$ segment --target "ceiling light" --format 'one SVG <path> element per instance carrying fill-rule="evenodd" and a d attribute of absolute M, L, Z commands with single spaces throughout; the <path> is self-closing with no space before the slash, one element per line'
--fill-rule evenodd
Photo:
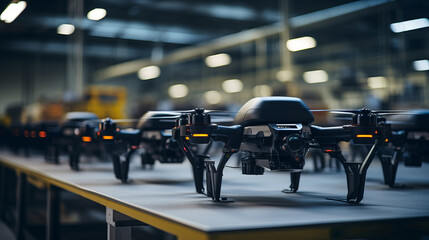
<path fill-rule="evenodd" d="M 276 79 L 281 82 L 287 82 L 292 80 L 293 78 L 293 72 L 289 70 L 281 70 L 276 73 Z"/>
<path fill-rule="evenodd" d="M 421 18 L 417 19 L 411 20 L 395 23 L 392 23 L 390 26 L 391 30 L 396 33 L 400 33 L 402 32 L 414 30 L 422 28 L 429 27 L 429 20 L 426 18 Z"/>
<path fill-rule="evenodd" d="M 286 45 L 289 51 L 296 52 L 294 51 L 299 51 L 316 47 L 317 44 L 315 39 L 307 36 L 308 37 L 304 37 L 293 39 L 291 39 L 287 41 Z"/>
<path fill-rule="evenodd" d="M 107 12 L 106 11 L 105 9 L 101 8 L 96 8 L 94 9 L 89 12 L 88 11 L 87 17 L 89 20 L 93 20 L 96 21 L 100 20 L 105 17 Z"/>
<path fill-rule="evenodd" d="M 327 82 L 328 80 L 328 75 L 326 71 L 322 70 L 316 70 L 312 71 L 304 72 L 303 77 L 305 82 L 310 83 L 308 84 Z"/>
<path fill-rule="evenodd" d="M 138 72 L 138 77 L 142 80 L 146 80 L 153 79 L 159 77 L 161 72 L 159 67 L 152 65 L 154 66 L 149 66 L 141 68 Z"/>
<path fill-rule="evenodd" d="M 205 62 L 208 67 L 212 67 L 213 68 L 227 65 L 231 63 L 231 58 L 228 54 L 224 53 L 219 53 L 221 54 L 212 55 L 205 58 Z"/>
<path fill-rule="evenodd" d="M 204 93 L 204 95 L 205 101 L 209 104 L 214 105 L 220 103 L 222 101 L 222 97 L 220 93 L 217 91 L 208 91 Z"/>
<path fill-rule="evenodd" d="M 243 87 L 243 84 L 241 80 L 237 79 L 229 79 L 231 80 L 226 80 L 222 83 L 222 87 L 225 92 L 230 93 L 234 93 L 242 91 Z"/>
<path fill-rule="evenodd" d="M 70 24 L 61 24 L 57 29 L 57 33 L 61 35 L 71 35 L 75 30 L 75 29 L 74 25 Z"/>
<path fill-rule="evenodd" d="M 413 62 L 413 66 L 416 71 L 425 71 L 429 70 L 429 60 L 417 60 Z"/>
<path fill-rule="evenodd" d="M 273 91 L 273 89 L 268 85 L 258 85 L 253 88 L 253 92 L 254 96 L 259 97 L 271 96 Z"/>
<path fill-rule="evenodd" d="M 27 5 L 28 4 L 24 1 L 20 1 L 18 2 L 10 3 L 2 13 L 0 16 L 0 18 L 1 20 L 7 22 L 5 23 L 10 23 L 14 21 L 22 12 L 26 7 Z"/>
<path fill-rule="evenodd" d="M 187 96 L 189 91 L 187 86 L 183 84 L 177 84 L 169 87 L 168 92 L 169 96 L 172 98 L 182 98 L 186 96 Z"/>
<path fill-rule="evenodd" d="M 383 76 L 379 76 L 375 77 L 369 77 L 367 80 L 368 86 L 373 89 L 382 88 L 388 87 L 387 86 L 387 79 Z"/>

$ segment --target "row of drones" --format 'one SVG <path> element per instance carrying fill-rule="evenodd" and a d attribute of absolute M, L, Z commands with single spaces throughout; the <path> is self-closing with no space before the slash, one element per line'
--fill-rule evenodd
<path fill-rule="evenodd" d="M 21 144 L 42 146 L 46 148 L 45 158 L 49 161 L 57 163 L 61 149 L 67 149 L 70 167 L 74 170 L 79 170 L 79 156 L 84 149 L 98 149 L 95 151 L 107 153 L 112 158 L 115 177 L 125 183 L 128 179 L 129 166 L 131 157 L 136 151 L 140 153 L 142 165 L 153 165 L 156 159 L 161 163 L 181 163 L 187 158 L 192 166 L 196 192 L 204 194 L 218 202 L 228 201 L 226 197 L 221 197 L 223 170 L 232 155 L 240 153 L 240 161 L 243 175 L 262 175 L 265 169 L 290 172 L 291 183 L 289 189 L 283 192 L 296 192 L 299 186 L 300 178 L 309 149 L 318 149 L 339 161 L 345 169 L 348 192 L 345 202 L 358 204 L 363 198 L 367 170 L 374 158 L 378 157 L 382 164 L 385 183 L 390 186 L 394 185 L 399 160 L 403 160 L 406 166 L 421 166 L 423 161 L 429 162 L 429 110 L 395 111 L 374 111 L 369 109 L 347 110 L 311 110 L 300 98 L 284 97 L 262 97 L 250 99 L 236 114 L 199 108 L 187 111 L 149 111 L 141 117 L 135 129 L 120 128 L 119 124 L 128 120 L 99 119 L 95 114 L 84 112 L 72 112 L 67 114 L 64 121 L 60 124 L 46 123 L 11 127 L 9 142 L 17 146 Z M 314 120 L 313 112 L 329 112 L 350 116 L 350 123 L 341 126 L 322 127 L 313 124 Z M 362 162 L 350 161 L 344 157 L 339 143 L 350 142 L 367 147 L 367 154 Z M 218 161 L 211 160 L 208 153 L 213 142 L 223 142 L 222 155 Z M 204 175 L 206 184 L 204 188 Z"/>

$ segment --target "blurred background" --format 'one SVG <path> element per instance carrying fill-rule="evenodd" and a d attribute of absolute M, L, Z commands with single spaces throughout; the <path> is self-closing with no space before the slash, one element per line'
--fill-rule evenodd
<path fill-rule="evenodd" d="M 95 112 L 99 117 L 130 118 L 140 117 L 147 110 L 185 109 L 197 106 L 221 109 L 236 110 L 251 97 L 277 95 L 301 97 L 312 109 L 367 107 L 377 109 L 394 109 L 427 108 L 429 104 L 428 72 L 429 68 L 429 0 L 335 0 L 327 1 L 305 0 L 271 0 L 259 1 L 237 0 L 121 0 L 15 1 L 2 0 L 0 4 L 1 17 L 0 28 L 0 112 L 24 121 L 60 118 L 65 112 L 78 110 Z"/>

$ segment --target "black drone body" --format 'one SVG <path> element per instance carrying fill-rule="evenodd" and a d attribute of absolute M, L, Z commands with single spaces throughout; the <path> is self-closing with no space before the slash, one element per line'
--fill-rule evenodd
<path fill-rule="evenodd" d="M 107 149 L 113 160 L 115 176 L 123 182 L 127 182 L 128 176 L 129 165 L 131 157 L 140 146 L 144 151 L 141 155 L 142 166 L 145 167 L 147 165 L 152 166 L 156 160 L 162 163 L 179 163 L 183 162 L 185 157 L 178 144 L 172 137 L 171 130 L 174 126 L 174 120 L 165 118 L 176 118 L 177 114 L 165 112 L 148 112 L 142 116 L 137 125 L 137 129 L 132 129 L 118 130 L 115 120 L 107 119 L 100 123 L 100 129 L 98 137 L 102 139 L 105 144 Z"/>
<path fill-rule="evenodd" d="M 191 143 L 199 144 L 207 143 L 211 140 L 224 142 L 223 154 L 217 166 L 214 161 L 205 158 L 204 162 L 207 172 L 206 178 L 207 186 L 207 195 L 215 201 L 222 201 L 226 199 L 220 196 L 223 172 L 224 167 L 231 155 L 240 151 L 242 155 L 242 174 L 260 175 L 264 173 L 264 169 L 287 171 L 291 171 L 291 182 L 290 189 L 286 192 L 297 192 L 299 185 L 300 175 L 305 163 L 304 159 L 309 148 L 319 148 L 340 160 L 346 170 L 348 187 L 347 202 L 358 203 L 362 200 L 365 180 L 366 171 L 375 154 L 379 149 L 378 145 L 385 143 L 389 125 L 382 124 L 377 114 L 365 109 L 359 110 L 354 113 L 355 119 L 352 125 L 325 128 L 312 125 L 314 118 L 312 113 L 301 99 L 288 97 L 264 97 L 251 99 L 240 109 L 235 118 L 233 126 L 224 126 L 212 124 L 210 120 L 210 113 L 200 109 L 196 109 L 192 112 L 185 114 L 176 121 L 176 126 L 173 130 L 173 135 L 180 143 L 186 155 L 192 162 L 201 163 L 202 157 L 189 153 L 188 148 Z M 352 140 L 357 144 L 369 145 L 372 149 L 363 163 L 352 163 L 345 160 L 338 145 L 339 142 Z"/>

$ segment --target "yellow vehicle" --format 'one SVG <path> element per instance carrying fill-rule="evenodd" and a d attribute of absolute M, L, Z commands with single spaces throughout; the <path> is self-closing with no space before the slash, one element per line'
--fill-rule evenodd
<path fill-rule="evenodd" d="M 84 111 L 92 112 L 96 114 L 98 117 L 103 118 L 108 117 L 116 119 L 121 119 L 126 118 L 125 110 L 126 106 L 127 92 L 125 88 L 120 86 L 93 85 L 92 85 L 87 88 L 84 95 Z"/>

